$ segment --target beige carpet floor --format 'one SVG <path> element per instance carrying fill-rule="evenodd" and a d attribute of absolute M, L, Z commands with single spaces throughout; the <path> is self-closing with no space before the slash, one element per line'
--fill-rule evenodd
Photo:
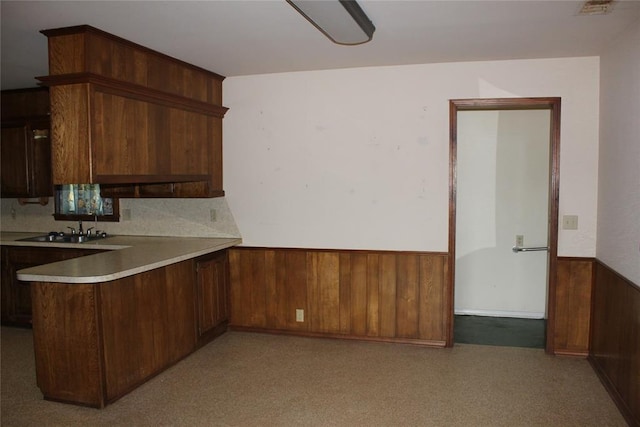
<path fill-rule="evenodd" d="M 626 426 L 624 420 L 587 362 L 581 359 L 552 357 L 537 349 L 457 344 L 453 349 L 434 349 L 405 345 L 359 342 L 232 332 L 224 335 L 103 410 L 45 401 L 36 385 L 31 330 L 1 328 L 1 426 Z"/>

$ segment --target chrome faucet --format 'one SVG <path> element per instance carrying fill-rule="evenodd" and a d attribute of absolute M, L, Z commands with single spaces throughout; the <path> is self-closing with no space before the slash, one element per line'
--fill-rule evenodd
<path fill-rule="evenodd" d="M 81 236 L 85 235 L 84 234 L 84 232 L 82 224 L 82 220 L 79 220 L 78 234 Z"/>

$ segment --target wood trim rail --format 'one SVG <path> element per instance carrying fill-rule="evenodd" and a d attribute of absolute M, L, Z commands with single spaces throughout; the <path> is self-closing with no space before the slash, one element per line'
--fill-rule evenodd
<path fill-rule="evenodd" d="M 109 175 L 101 174 L 95 176 L 97 182 L 104 184 L 117 184 L 121 183 L 126 179 L 128 183 L 132 184 L 147 183 L 169 183 L 188 182 L 209 181 L 209 175 Z"/>
<path fill-rule="evenodd" d="M 115 95 L 174 108 L 179 108 L 183 110 L 197 113 L 219 118 L 223 118 L 229 108 L 217 105 L 199 101 L 186 97 L 161 91 L 143 86 L 91 73 L 73 73 L 75 74 L 53 75 L 37 77 L 44 85 L 51 86 L 88 83 L 93 85 L 93 90 L 98 92 L 107 93 Z"/>

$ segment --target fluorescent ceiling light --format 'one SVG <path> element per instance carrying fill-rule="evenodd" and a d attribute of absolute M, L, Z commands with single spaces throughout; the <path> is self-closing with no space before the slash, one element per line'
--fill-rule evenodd
<path fill-rule="evenodd" d="M 287 0 L 292 6 L 310 22 L 331 40 L 337 44 L 354 45 L 365 43 L 371 40 L 376 28 L 355 0 Z"/>

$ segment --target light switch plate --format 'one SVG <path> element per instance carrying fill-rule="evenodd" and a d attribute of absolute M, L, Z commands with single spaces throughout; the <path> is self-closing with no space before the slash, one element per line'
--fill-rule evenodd
<path fill-rule="evenodd" d="M 562 224 L 562 228 L 566 230 L 577 230 L 578 228 L 578 216 L 576 215 L 564 215 L 563 218 Z"/>

